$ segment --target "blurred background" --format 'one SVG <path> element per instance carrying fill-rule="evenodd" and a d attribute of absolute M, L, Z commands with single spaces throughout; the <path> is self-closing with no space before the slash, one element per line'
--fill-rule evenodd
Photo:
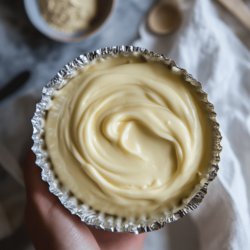
<path fill-rule="evenodd" d="M 32 144 L 31 139 L 32 130 L 30 120 L 40 97 L 42 88 L 56 73 L 65 64 L 79 55 L 102 47 L 118 45 L 137 45 L 167 55 L 176 61 L 181 67 L 185 68 L 199 80 L 209 95 L 209 100 L 214 102 L 223 135 L 223 150 L 218 179 L 213 183 L 205 200 L 199 209 L 181 220 L 153 233 L 147 235 L 145 249 L 250 249 L 249 203 L 250 197 L 249 187 L 250 179 L 249 158 L 250 146 L 250 10 L 250 1 L 236 0 L 167 0 L 85 1 L 83 8 L 83 17 L 77 10 L 79 1 L 64 0 L 59 2 L 54 0 L 34 1 L 0 0 L 0 203 L 0 250 L 17 249 L 23 250 L 33 249 L 32 245 L 23 225 L 23 213 L 25 201 L 25 192 L 20 165 Z M 82 26 L 74 24 L 83 19 Z M 91 4 L 96 1 L 95 9 Z"/>

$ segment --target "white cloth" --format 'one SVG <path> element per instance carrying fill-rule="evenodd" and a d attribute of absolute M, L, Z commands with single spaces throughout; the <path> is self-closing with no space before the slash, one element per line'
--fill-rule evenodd
<path fill-rule="evenodd" d="M 205 250 L 224 249 L 232 249 L 237 250 L 250 249 L 250 178 L 250 170 L 249 166 L 250 156 L 250 51 L 243 45 L 230 28 L 224 23 L 213 2 L 208 0 L 182 1 L 183 20 L 181 28 L 176 34 L 158 38 L 148 33 L 145 23 L 140 30 L 140 38 L 134 44 L 166 55 L 175 60 L 177 64 L 184 68 L 202 83 L 204 88 L 209 93 L 209 99 L 215 106 L 223 137 L 222 145 L 223 149 L 221 156 L 220 168 L 217 180 L 209 186 L 208 193 L 200 207 L 190 215 L 190 222 L 185 224 L 187 234 L 193 235 L 189 231 L 196 227 L 196 237 L 192 240 L 197 242 L 196 248 L 190 240 L 182 238 L 183 234 L 179 235 L 179 240 L 184 243 L 177 248 L 171 247 L 171 241 L 165 240 L 170 249 L 199 249 Z M 150 245 L 150 238 L 157 236 L 150 236 L 146 245 Z M 168 225 L 167 230 L 171 230 L 172 225 Z M 179 227 L 183 226 L 180 220 Z M 159 247 L 154 249 L 164 249 Z"/>
<path fill-rule="evenodd" d="M 166 226 L 166 228 L 149 234 L 146 240 L 145 249 L 155 249 L 159 250 L 168 249 L 190 249 L 209 250 L 226 249 L 241 250 L 250 249 L 250 211 L 249 207 L 250 193 L 250 170 L 249 166 L 250 156 L 250 52 L 240 41 L 232 31 L 221 19 L 221 12 L 217 12 L 218 6 L 214 7 L 214 2 L 207 0 L 191 0 L 182 2 L 183 19 L 182 26 L 175 34 L 159 38 L 149 34 L 144 23 L 140 28 L 140 39 L 133 44 L 163 53 L 175 60 L 181 67 L 185 68 L 204 84 L 204 88 L 209 94 L 209 98 L 215 105 L 223 136 L 223 148 L 220 165 L 219 176 L 210 186 L 204 201 L 198 209 L 177 222 Z M 34 96 L 32 95 L 21 98 L 17 98 L 15 102 L 11 103 L 6 102 L 0 109 L 1 116 L 0 131 L 0 165 L 14 178 L 6 183 L 0 182 L 0 239 L 11 233 L 20 222 L 23 210 L 24 198 L 21 175 L 16 165 L 22 154 L 23 146 L 28 142 L 21 138 L 27 139 L 31 129 L 27 127 L 27 118 L 31 116 L 34 106 Z M 12 116 L 15 112 L 15 123 Z M 9 128 L 7 134 L 5 128 Z M 8 195 L 5 193 L 8 187 Z M 245 35 L 240 37 L 249 38 Z"/>

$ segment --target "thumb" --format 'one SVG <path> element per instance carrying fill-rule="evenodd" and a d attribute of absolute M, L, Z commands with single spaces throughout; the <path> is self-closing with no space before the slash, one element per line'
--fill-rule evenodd
<path fill-rule="evenodd" d="M 48 185 L 42 181 L 40 176 L 41 172 L 34 162 L 35 157 L 31 152 L 26 159 L 23 167 L 23 171 L 27 195 L 27 200 L 25 218 L 28 231 L 37 250 L 44 249 L 58 249 L 62 250 L 71 249 L 84 249 L 95 250 L 100 249 L 93 235 L 88 228 L 78 217 L 71 215 L 69 211 L 64 208 L 56 197 L 48 191 Z"/>

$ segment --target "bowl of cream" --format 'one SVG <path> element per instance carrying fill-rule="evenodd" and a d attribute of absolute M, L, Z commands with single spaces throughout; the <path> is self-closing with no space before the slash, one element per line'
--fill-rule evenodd
<path fill-rule="evenodd" d="M 41 169 L 42 179 L 49 184 L 49 190 L 59 198 L 61 202 L 72 214 L 77 214 L 86 224 L 110 231 L 139 233 L 151 231 L 161 228 L 166 224 L 177 220 L 196 208 L 205 196 L 209 183 L 217 176 L 221 137 L 213 105 L 208 102 L 207 95 L 202 89 L 201 84 L 183 69 L 179 68 L 172 60 L 162 55 L 138 47 L 128 46 L 115 46 L 101 49 L 79 56 L 69 63 L 44 87 L 41 102 L 37 104 L 36 111 L 32 120 L 34 145 L 32 149 L 36 156 L 36 163 Z"/>

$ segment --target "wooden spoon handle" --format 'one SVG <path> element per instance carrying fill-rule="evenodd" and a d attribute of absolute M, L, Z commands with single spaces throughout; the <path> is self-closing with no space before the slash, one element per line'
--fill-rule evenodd
<path fill-rule="evenodd" d="M 244 26 L 250 30 L 250 10 L 246 4 L 241 0 L 216 0 L 220 3 L 240 21 Z"/>

